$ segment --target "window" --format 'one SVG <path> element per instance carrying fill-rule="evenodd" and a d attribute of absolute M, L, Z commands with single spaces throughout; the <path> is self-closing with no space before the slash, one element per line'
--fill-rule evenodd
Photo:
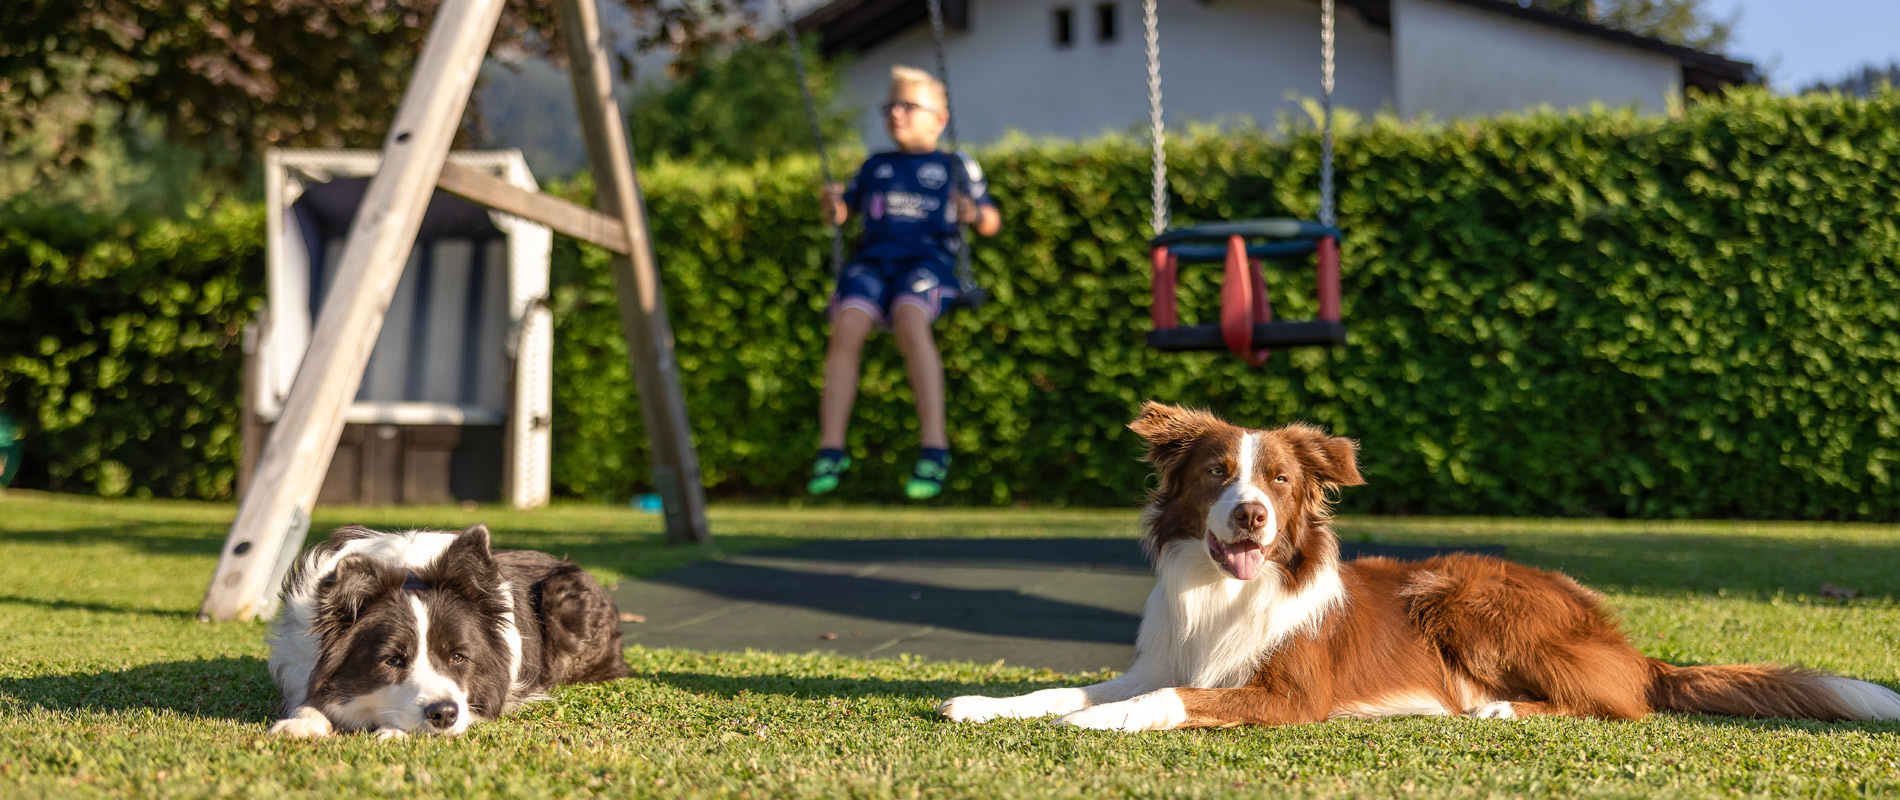
<path fill-rule="evenodd" d="M 1097 41 L 1102 44 L 1113 43 L 1117 38 L 1117 25 L 1118 11 L 1117 4 L 1112 2 L 1096 4 Z"/>
<path fill-rule="evenodd" d="M 1071 9 L 1067 7 L 1059 7 L 1054 10 L 1053 21 L 1054 45 L 1059 48 L 1065 48 L 1073 45 L 1073 14 Z"/>

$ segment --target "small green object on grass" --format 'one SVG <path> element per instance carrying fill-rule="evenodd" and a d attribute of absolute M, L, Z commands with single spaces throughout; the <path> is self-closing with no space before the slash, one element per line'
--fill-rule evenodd
<path fill-rule="evenodd" d="M 22 449 L 17 425 L 10 416 L 0 413 L 0 488 L 8 486 L 18 471 Z"/>

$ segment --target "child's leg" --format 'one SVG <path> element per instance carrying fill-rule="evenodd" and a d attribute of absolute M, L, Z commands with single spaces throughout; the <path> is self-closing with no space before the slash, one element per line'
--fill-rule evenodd
<path fill-rule="evenodd" d="M 948 448 L 945 418 L 944 379 L 940 354 L 935 344 L 931 326 L 936 315 L 916 304 L 900 302 L 893 311 L 895 335 L 904 358 L 918 413 L 921 448 Z"/>
<path fill-rule="evenodd" d="M 876 328 L 876 321 L 862 308 L 847 305 L 836 314 L 826 356 L 824 389 L 821 400 L 820 449 L 844 450 L 846 432 L 857 392 L 862 349 L 870 334 Z"/>

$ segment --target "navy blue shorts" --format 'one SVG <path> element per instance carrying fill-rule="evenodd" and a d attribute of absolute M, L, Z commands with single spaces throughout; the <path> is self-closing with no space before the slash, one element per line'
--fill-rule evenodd
<path fill-rule="evenodd" d="M 913 305 L 925 311 L 931 321 L 946 313 L 960 291 L 952 265 L 937 259 L 924 258 L 887 261 L 873 259 L 854 261 L 843 269 L 832 297 L 830 312 L 833 318 L 845 309 L 857 308 L 868 314 L 880 328 L 889 329 L 896 307 L 903 305 Z"/>

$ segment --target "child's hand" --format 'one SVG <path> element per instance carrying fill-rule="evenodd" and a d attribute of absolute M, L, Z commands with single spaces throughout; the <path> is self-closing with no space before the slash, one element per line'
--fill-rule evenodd
<path fill-rule="evenodd" d="M 978 206 L 970 196 L 961 192 L 952 192 L 952 199 L 956 212 L 956 220 L 963 224 L 975 224 L 978 220 Z"/>
<path fill-rule="evenodd" d="M 844 188 L 842 184 L 832 183 L 823 186 L 820 195 L 827 218 L 835 225 L 842 225 L 848 218 L 849 210 L 845 205 L 843 200 Z"/>
<path fill-rule="evenodd" d="M 979 206 L 969 195 L 959 192 L 953 192 L 951 196 L 956 212 L 956 218 L 959 223 L 969 225 L 981 236 L 994 236 L 1001 230 L 1001 216 L 992 206 Z"/>

